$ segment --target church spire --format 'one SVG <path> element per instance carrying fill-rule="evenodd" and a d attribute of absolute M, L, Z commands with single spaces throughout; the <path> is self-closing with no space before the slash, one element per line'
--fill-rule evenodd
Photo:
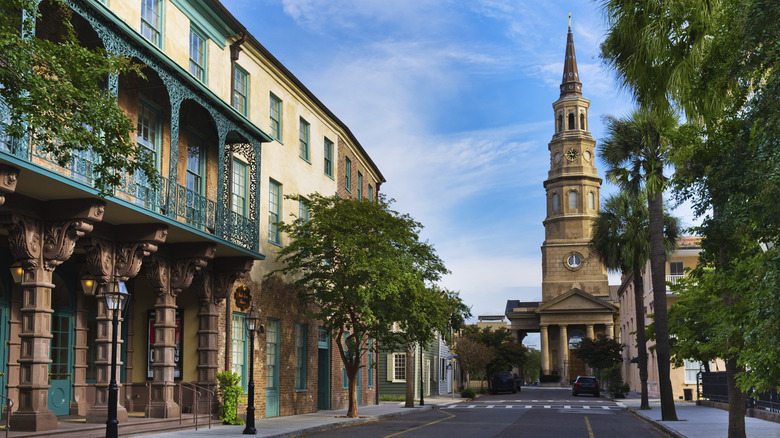
<path fill-rule="evenodd" d="M 579 78 L 574 47 L 572 30 L 571 29 L 571 13 L 569 13 L 569 26 L 568 31 L 562 82 L 560 88 L 561 92 L 560 97 L 573 95 L 577 96 L 581 96 L 581 82 L 579 82 Z"/>

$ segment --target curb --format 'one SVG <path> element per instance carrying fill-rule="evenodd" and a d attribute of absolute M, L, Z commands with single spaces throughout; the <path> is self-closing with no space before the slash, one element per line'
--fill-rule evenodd
<path fill-rule="evenodd" d="M 669 437 L 674 438 L 688 438 L 679 432 L 668 426 L 650 418 L 642 414 L 636 410 L 629 408 L 624 408 L 631 412 L 638 418 L 644 421 L 660 432 L 665 434 Z"/>
<path fill-rule="evenodd" d="M 385 419 L 403 416 L 419 412 L 436 409 L 434 405 L 426 405 L 424 406 L 417 406 L 414 408 L 407 408 L 404 410 L 362 418 L 350 419 L 345 419 L 339 422 L 308 427 L 272 435 L 264 435 L 264 438 L 283 438 L 294 437 L 315 432 L 319 432 L 348 427 L 355 425 L 368 423 L 376 421 L 380 421 Z"/>

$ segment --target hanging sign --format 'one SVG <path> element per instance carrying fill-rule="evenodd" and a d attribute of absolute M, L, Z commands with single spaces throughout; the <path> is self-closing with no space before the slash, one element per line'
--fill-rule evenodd
<path fill-rule="evenodd" d="M 234 298 L 236 305 L 240 310 L 245 311 L 250 307 L 251 301 L 251 296 L 249 288 L 245 286 L 240 286 L 235 290 L 234 294 Z"/>

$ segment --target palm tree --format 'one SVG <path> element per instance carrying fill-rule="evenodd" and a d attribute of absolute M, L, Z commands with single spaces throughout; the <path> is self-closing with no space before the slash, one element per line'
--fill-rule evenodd
<path fill-rule="evenodd" d="M 636 341 L 638 353 L 638 362 L 641 390 L 641 409 L 650 409 L 649 405 L 647 385 L 648 375 L 645 327 L 645 315 L 643 303 L 643 268 L 650 257 L 649 220 L 646 192 L 642 191 L 635 197 L 626 192 L 622 191 L 607 198 L 593 224 L 593 235 L 590 246 L 609 270 L 619 270 L 625 274 L 632 273 L 633 280 L 636 326 Z M 664 236 L 667 253 L 674 250 L 679 232 L 679 222 L 677 218 L 665 214 Z"/>
<path fill-rule="evenodd" d="M 677 119 L 674 113 L 637 109 L 625 119 L 606 118 L 607 137 L 600 146 L 601 157 L 609 167 L 606 173 L 607 178 L 635 197 L 643 189 L 647 192 L 648 204 L 651 274 L 655 312 L 656 353 L 659 377 L 662 417 L 663 421 L 677 421 L 670 376 L 670 357 L 666 300 L 664 226 L 664 208 L 663 193 L 668 181 L 663 172 L 669 161 L 670 136 L 677 128 Z"/>

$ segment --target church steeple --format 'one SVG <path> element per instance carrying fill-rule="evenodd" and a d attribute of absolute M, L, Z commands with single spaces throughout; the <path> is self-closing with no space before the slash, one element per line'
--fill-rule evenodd
<path fill-rule="evenodd" d="M 579 78 L 573 40 L 573 36 L 571 28 L 571 13 L 569 13 L 569 24 L 565 57 L 562 81 L 560 88 L 561 92 L 560 96 L 562 97 L 570 95 L 582 96 L 581 88 L 582 84 L 579 82 Z"/>

